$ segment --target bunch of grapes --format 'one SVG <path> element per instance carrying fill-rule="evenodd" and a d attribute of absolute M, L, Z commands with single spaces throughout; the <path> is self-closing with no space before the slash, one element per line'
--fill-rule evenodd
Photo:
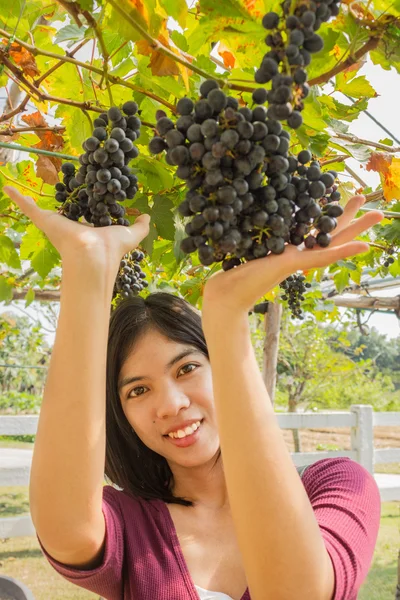
<path fill-rule="evenodd" d="M 265 84 L 271 81 L 273 87 L 268 91 L 261 87 L 253 93 L 253 100 L 259 104 L 263 104 L 267 101 L 269 106 L 268 111 L 268 118 L 280 121 L 286 120 L 289 127 L 296 129 L 303 123 L 301 112 L 304 107 L 303 100 L 309 95 L 309 87 L 307 83 L 307 74 L 305 68 L 311 63 L 311 55 L 322 50 L 324 43 L 322 38 L 316 32 L 324 21 L 328 21 L 331 17 L 339 14 L 340 0 L 317 0 L 309 2 L 298 1 L 292 13 L 292 0 L 285 0 L 282 5 L 283 13 L 283 19 L 275 12 L 270 12 L 263 16 L 263 26 L 271 32 L 266 36 L 265 43 L 271 48 L 264 56 L 261 64 L 255 75 L 255 81 L 260 84 Z"/>
<path fill-rule="evenodd" d="M 128 165 L 130 161 L 138 156 L 138 150 L 133 142 L 139 137 L 141 121 L 136 114 L 138 107 L 135 101 L 128 101 L 122 107 L 122 111 L 115 105 L 95 119 L 93 133 L 83 144 L 84 153 L 79 156 L 80 168 L 77 170 L 74 164 L 66 162 L 62 165 L 63 183 L 56 183 L 56 200 L 62 204 L 61 213 L 71 220 L 78 221 L 81 216 L 96 227 L 115 225 L 130 225 L 124 217 L 125 209 L 120 203 L 127 199 L 133 199 L 137 191 L 137 178 Z"/>
<path fill-rule="evenodd" d="M 311 283 L 304 283 L 306 278 L 301 274 L 295 274 L 290 276 L 279 285 L 284 292 L 284 294 L 280 297 L 284 300 L 287 301 L 293 318 L 305 319 L 304 318 L 301 308 L 301 303 L 304 299 L 304 294 L 307 288 L 311 287 Z"/>
<path fill-rule="evenodd" d="M 133 142 L 139 137 L 141 121 L 137 115 L 138 105 L 133 101 L 128 101 L 122 107 L 122 111 L 115 105 L 95 119 L 93 133 L 83 144 L 84 153 L 79 156 L 80 169 L 76 169 L 75 164 L 67 162 L 62 165 L 63 181 L 56 184 L 55 199 L 62 204 L 60 212 L 70 220 L 77 221 L 83 216 L 87 222 L 97 227 L 116 225 L 130 226 L 129 221 L 124 218 L 125 209 L 120 203 L 128 199 L 133 199 L 137 191 L 137 179 L 128 163 L 138 156 L 138 150 Z M 119 294 L 123 297 L 138 295 L 148 284 L 139 264 L 144 258 L 143 252 L 136 250 L 129 254 L 121 261 L 113 292 L 113 299 Z"/>
<path fill-rule="evenodd" d="M 183 217 L 193 217 L 184 228 L 189 237 L 181 241 L 181 250 L 186 253 L 198 252 L 200 262 L 205 266 L 221 260 L 224 271 L 232 268 L 241 262 L 283 252 L 287 242 L 298 246 L 304 242 L 311 249 L 317 242 L 322 248 L 330 244 L 330 233 L 336 226 L 336 218 L 344 211 L 337 203 L 341 195 L 333 186 L 337 174 L 333 171 L 322 172 L 318 161 L 312 161 L 312 155 L 307 149 L 300 152 L 297 158 L 289 155 L 289 133 L 283 129 L 280 122 L 269 118 L 263 106 L 239 108 L 237 100 L 224 94 L 215 80 L 206 80 L 200 87 L 201 98 L 195 103 L 189 98 L 182 98 L 177 105 L 178 118 L 175 123 L 164 115 L 157 120 L 155 137 L 150 141 L 149 148 L 152 153 L 166 152 L 166 163 L 177 166 L 176 175 L 185 181 L 188 191 L 178 210 Z"/>
<path fill-rule="evenodd" d="M 148 287 L 148 283 L 145 279 L 146 275 L 141 269 L 140 264 L 144 257 L 144 253 L 139 250 L 135 250 L 126 255 L 120 264 L 120 266 L 114 287 L 113 297 L 115 297 L 119 294 L 125 298 L 138 295 L 143 289 Z"/>
<path fill-rule="evenodd" d="M 395 258 L 393 258 L 393 254 L 395 253 L 395 248 L 391 245 L 382 255 L 381 259 L 383 262 L 383 267 L 388 268 L 395 262 Z"/>

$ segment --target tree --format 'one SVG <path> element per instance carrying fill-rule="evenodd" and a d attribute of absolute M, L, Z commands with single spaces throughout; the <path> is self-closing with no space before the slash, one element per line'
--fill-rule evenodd
<path fill-rule="evenodd" d="M 0 408 L 17 407 L 21 408 L 22 404 L 18 401 L 26 394 L 37 397 L 36 404 L 39 405 L 39 398 L 43 389 L 51 352 L 40 326 L 32 323 L 27 317 L 16 316 L 11 313 L 2 313 L 0 319 Z"/>
<path fill-rule="evenodd" d="M 147 261 L 147 274 L 154 277 L 153 289 L 168 285 L 200 308 L 204 279 L 221 265 L 215 264 L 211 269 L 200 264 L 197 255 L 183 255 L 179 243 L 185 235 L 184 221 L 176 209 L 184 198 L 184 185 L 177 182 L 174 169 L 162 158 L 149 157 L 147 146 L 154 130 L 155 112 L 159 107 L 175 115 L 177 100 L 185 95 L 196 98 L 199 85 L 204 78 L 216 78 L 222 87 L 237 97 L 242 105 L 251 104 L 251 92 L 254 88 L 254 68 L 259 65 L 265 50 L 261 16 L 274 5 L 265 0 L 231 0 L 218 4 L 200 0 L 190 10 L 184 2 L 145 0 L 141 3 L 83 0 L 55 3 L 50 14 L 45 0 L 29 0 L 29 11 L 21 4 L 0 0 L 0 35 L 3 39 L 0 85 L 6 86 L 13 82 L 24 92 L 22 100 L 0 117 L 2 138 L 30 149 L 29 159 L 0 167 L 0 183 L 13 182 L 36 198 L 40 207 L 56 209 L 53 184 L 58 180 L 61 161 L 59 154 L 78 157 L 83 140 L 91 134 L 93 119 L 110 106 L 133 98 L 139 105 L 142 130 L 138 143 L 141 156 L 133 161 L 139 180 L 139 191 L 134 200 L 126 203 L 128 219 L 144 211 L 151 214 L 151 233 L 143 243 Z M 374 267 L 376 275 L 389 272 L 394 276 L 400 275 L 400 263 L 397 253 L 400 235 L 400 183 L 398 150 L 388 138 L 378 143 L 355 139 L 351 134 L 351 123 L 377 93 L 358 71 L 367 56 L 384 69 L 395 69 L 394 77 L 398 77 L 400 62 L 398 37 L 399 9 L 387 0 L 375 0 L 367 6 L 344 3 L 339 17 L 323 25 L 319 31 L 324 40 L 324 49 L 316 55 L 308 69 L 311 90 L 303 110 L 304 125 L 292 133 L 293 153 L 308 147 L 321 162 L 341 173 L 346 169 L 346 158 L 353 155 L 381 174 L 382 189 L 370 197 L 389 214 L 372 236 L 370 253 L 331 267 L 339 292 L 351 281 L 359 281 L 364 266 Z M 45 237 L 4 197 L 0 197 L 0 301 L 10 301 L 16 291 L 25 290 L 27 305 L 34 300 L 36 290 L 59 287 L 59 276 L 54 274 L 61 258 Z M 344 105 L 328 92 L 325 85 L 330 81 L 340 90 L 353 98 L 352 104 Z M 389 248 L 393 249 L 396 260 L 388 269 L 380 264 L 381 255 Z M 341 183 L 343 202 L 358 188 L 359 182 Z M 33 271 L 21 279 L 22 259 Z M 307 278 L 320 280 L 322 273 L 309 272 Z"/>

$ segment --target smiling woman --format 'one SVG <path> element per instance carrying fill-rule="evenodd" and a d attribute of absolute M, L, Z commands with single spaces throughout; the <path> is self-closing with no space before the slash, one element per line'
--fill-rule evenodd
<path fill-rule="evenodd" d="M 207 421 L 215 427 L 215 439 L 205 460 L 199 454 L 196 459 L 201 462 L 217 462 L 219 458 L 217 427 L 212 406 L 212 380 L 207 347 L 198 311 L 182 299 L 166 293 L 151 294 L 145 299 L 138 297 L 124 300 L 114 312 L 110 321 L 107 362 L 106 457 L 105 474 L 110 481 L 134 495 L 147 499 L 157 498 L 169 502 L 193 507 L 193 502 L 174 493 L 174 475 L 170 465 L 178 460 L 169 438 L 165 438 L 166 433 L 184 428 L 189 424 L 203 419 L 207 412 Z M 204 482 L 199 482 L 199 490 L 204 489 Z M 191 440 L 179 445 L 186 447 Z M 135 456 L 140 460 L 132 461 L 131 456 Z"/>
<path fill-rule="evenodd" d="M 106 390 L 106 442 L 105 473 L 109 484 L 103 488 L 104 535 L 87 561 L 68 560 L 49 550 L 38 537 L 43 552 L 52 566 L 67 580 L 110 599 L 143 600 L 259 600 L 249 585 L 249 573 L 239 541 L 241 521 L 233 518 L 236 498 L 227 484 L 227 471 L 220 442 L 230 418 L 219 424 L 215 394 L 221 363 L 215 359 L 212 378 L 209 350 L 203 333 L 201 316 L 190 304 L 178 297 L 162 292 L 123 300 L 111 316 L 108 336 Z M 238 450 L 236 482 L 251 467 L 255 456 L 259 471 L 257 477 L 245 485 L 252 490 L 255 504 L 262 491 L 260 485 L 263 481 L 269 488 L 266 504 L 265 557 L 270 551 L 282 557 L 291 557 L 298 549 L 285 547 L 284 540 L 297 528 L 297 545 L 304 555 L 303 547 L 315 546 L 317 555 L 311 559 L 299 557 L 321 583 L 303 585 L 308 595 L 298 596 L 310 600 L 353 600 L 370 567 L 379 525 L 380 511 L 379 491 L 372 476 L 359 464 L 348 458 L 321 459 L 304 470 L 301 481 L 295 473 L 289 495 L 284 483 L 285 461 L 289 457 L 279 430 L 271 418 L 266 399 L 266 414 L 258 409 L 259 432 L 252 416 L 251 400 L 242 421 L 240 444 L 236 435 L 230 439 Z M 232 334 L 226 329 L 223 363 L 227 365 L 226 388 L 233 387 L 229 401 L 229 415 L 240 412 L 241 383 L 248 376 L 252 394 L 258 395 L 258 380 L 249 357 L 248 331 L 231 321 L 241 359 L 236 358 Z M 292 599 L 289 584 L 280 576 L 276 578 L 283 594 L 272 598 Z M 244 524 L 250 535 L 252 506 L 248 507 Z M 251 425 L 252 448 L 245 448 L 246 430 Z M 220 335 L 226 324 L 215 325 L 214 337 Z M 273 529 L 280 514 L 282 518 L 277 534 Z M 264 441 L 269 453 L 261 459 Z M 236 364 L 236 373 L 229 371 L 229 364 Z M 227 441 L 227 454 L 234 454 Z M 269 577 L 264 585 L 273 585 Z M 171 432 L 177 432 L 176 437 L 167 436 Z M 124 565 L 130 565 L 124 576 Z M 299 567 L 288 563 L 294 571 Z"/>
<path fill-rule="evenodd" d="M 347 205 L 329 248 L 300 252 L 290 247 L 280 256 L 265 257 L 210 277 L 205 287 L 201 315 L 182 299 L 162 292 L 122 301 L 110 317 L 110 301 L 120 258 L 149 233 L 149 220 L 140 216 L 132 227 L 92 228 L 39 208 L 33 200 L 7 189 L 24 213 L 55 242 L 63 258 L 60 316 L 37 431 L 30 478 L 30 510 L 41 548 L 51 565 L 66 579 L 109 600 L 300 600 L 355 600 L 371 564 L 380 521 L 380 494 L 373 476 L 357 462 L 343 457 L 318 460 L 307 468 L 300 479 L 285 443 L 252 349 L 247 307 L 285 278 L 285 273 L 318 266 L 364 251 L 365 244 L 352 240 L 383 217 L 378 212 L 354 220 L 364 198 L 354 197 Z M 165 435 L 177 429 L 177 439 Z M 111 485 L 103 486 L 104 473 Z"/>

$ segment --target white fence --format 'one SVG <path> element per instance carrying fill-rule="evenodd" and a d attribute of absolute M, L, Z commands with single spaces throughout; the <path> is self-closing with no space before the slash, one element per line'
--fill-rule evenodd
<path fill-rule="evenodd" d="M 312 464 L 320 459 L 338 457 L 349 457 L 364 466 L 374 476 L 379 488 L 382 501 L 400 501 L 400 475 L 374 474 L 374 465 L 400 462 L 400 448 L 375 449 L 373 431 L 375 426 L 400 426 L 400 412 L 374 412 L 371 405 L 352 405 L 349 411 L 311 413 L 276 413 L 279 424 L 282 429 L 333 428 L 351 428 L 351 450 L 326 451 L 299 453 L 291 453 L 295 466 Z M 6 449 L 0 449 L 0 486 L 28 485 L 29 481 L 32 456 L 32 450 L 19 450 L 11 453 Z M 37 433 L 38 416 L 0 416 L 0 435 L 33 435 Z M 5 538 L 36 535 L 30 516 L 26 516 L 0 519 L 0 539 Z M 8 451 L 10 460 L 6 459 Z"/>

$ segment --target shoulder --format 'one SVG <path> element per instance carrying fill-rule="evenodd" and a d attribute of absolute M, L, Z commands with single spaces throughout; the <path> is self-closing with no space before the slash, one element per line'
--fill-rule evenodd
<path fill-rule="evenodd" d="M 302 480 L 311 503 L 314 509 L 319 509 L 325 512 L 335 510 L 341 510 L 350 512 L 354 515 L 366 511 L 377 524 L 380 518 L 381 502 L 379 488 L 373 475 L 367 469 L 357 462 L 347 457 L 322 459 L 308 466 L 303 475 Z"/>
<path fill-rule="evenodd" d="M 155 515 L 161 513 L 160 506 L 161 501 L 157 500 L 145 500 L 141 497 L 135 496 L 120 488 L 109 485 L 103 485 L 103 506 L 109 507 L 123 519 L 129 518 L 129 521 L 132 522 L 132 517 L 135 517 L 136 522 L 149 520 L 153 520 Z"/>
<path fill-rule="evenodd" d="M 306 487 L 312 488 L 329 486 L 333 484 L 342 488 L 346 487 L 356 492 L 361 492 L 367 487 L 376 490 L 379 494 L 379 489 L 376 483 L 374 476 L 364 467 L 356 461 L 347 457 L 338 457 L 336 458 L 328 458 L 319 460 L 307 467 L 304 472 L 302 478 Z"/>
<path fill-rule="evenodd" d="M 350 599 L 355 600 L 359 589 L 367 576 L 372 561 L 380 525 L 381 505 L 379 489 L 374 477 L 369 471 L 357 462 L 347 457 L 320 459 L 308 466 L 303 475 L 302 480 L 311 504 L 323 538 L 334 567 L 336 581 L 334 600 Z"/>

